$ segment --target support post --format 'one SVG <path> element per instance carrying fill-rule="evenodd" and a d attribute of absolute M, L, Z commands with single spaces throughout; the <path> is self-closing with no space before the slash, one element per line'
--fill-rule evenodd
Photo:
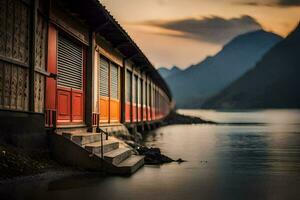
<path fill-rule="evenodd" d="M 36 45 L 36 30 L 37 18 L 37 14 L 38 0 L 32 0 L 30 7 L 31 9 L 30 22 L 31 20 L 30 29 L 30 36 L 29 40 L 30 44 L 29 64 L 29 111 L 34 112 L 35 110 L 35 100 L 34 95 L 35 95 L 34 91 L 35 77 L 35 69 L 36 51 L 35 53 Z"/>
<path fill-rule="evenodd" d="M 145 83 L 144 74 L 142 70 L 141 71 L 141 81 L 142 79 L 141 84 L 141 123 L 143 128 L 144 120 L 144 100 L 145 102 L 144 95 L 144 81 Z"/>
<path fill-rule="evenodd" d="M 123 67 L 121 69 L 121 94 L 120 92 L 121 96 L 121 120 L 120 118 L 121 123 L 125 123 L 125 118 L 126 106 L 125 101 L 126 103 L 126 59 L 123 59 Z"/>
<path fill-rule="evenodd" d="M 87 56 L 86 75 L 86 85 L 85 89 L 86 93 L 85 102 L 85 121 L 88 128 L 91 129 L 93 128 L 93 123 L 92 119 L 93 113 L 93 83 L 94 79 L 93 75 L 94 65 L 94 57 L 95 41 L 94 32 L 91 30 L 90 29 L 89 36 L 89 45 L 87 51 Z"/>

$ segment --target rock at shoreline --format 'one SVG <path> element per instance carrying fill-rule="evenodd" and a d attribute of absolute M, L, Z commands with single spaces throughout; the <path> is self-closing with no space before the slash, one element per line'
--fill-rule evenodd
<path fill-rule="evenodd" d="M 160 149 L 158 148 L 150 148 L 143 146 L 138 146 L 136 150 L 140 155 L 144 155 L 145 157 L 145 164 L 155 165 L 167 163 L 176 162 L 180 163 L 185 161 L 181 159 L 181 158 L 177 160 L 173 160 L 173 159 L 161 153 Z"/>
<path fill-rule="evenodd" d="M 217 124 L 216 122 L 204 120 L 198 117 L 195 117 L 183 115 L 176 112 L 171 112 L 168 117 L 163 121 L 163 125 L 187 124 Z"/>

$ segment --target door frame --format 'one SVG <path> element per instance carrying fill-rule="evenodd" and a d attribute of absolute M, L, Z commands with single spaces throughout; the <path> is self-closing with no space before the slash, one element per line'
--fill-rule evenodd
<path fill-rule="evenodd" d="M 48 26 L 48 50 L 47 67 L 47 71 L 53 75 L 57 79 L 53 79 L 53 77 L 48 77 L 46 83 L 47 81 L 46 93 L 45 97 L 46 99 L 46 103 L 45 110 L 56 110 L 56 120 L 55 124 L 58 126 L 71 125 L 85 124 L 85 112 L 86 108 L 85 101 L 86 82 L 87 50 L 87 46 L 79 40 L 77 39 L 67 32 L 64 31 L 58 27 L 54 24 L 50 23 Z M 59 34 L 61 34 L 68 39 L 75 43 L 79 44 L 82 48 L 82 90 L 75 89 L 58 85 L 57 77 L 58 75 L 58 39 Z M 65 93 L 69 92 L 69 96 L 70 100 L 68 110 L 70 112 L 70 116 L 63 119 L 59 119 L 59 107 L 58 98 L 59 92 L 65 92 Z M 82 119 L 73 119 L 77 117 L 73 115 L 74 110 L 73 109 L 73 102 L 76 94 L 82 94 L 82 105 L 81 103 L 82 109 Z"/>

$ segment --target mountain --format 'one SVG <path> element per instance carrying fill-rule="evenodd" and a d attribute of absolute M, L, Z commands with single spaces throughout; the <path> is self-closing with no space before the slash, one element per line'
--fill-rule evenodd
<path fill-rule="evenodd" d="M 170 87 L 175 100 L 177 107 L 192 108 L 200 107 L 205 100 L 215 95 L 234 81 L 236 80 L 253 67 L 272 46 L 273 46 L 283 39 L 274 33 L 266 32 L 262 30 L 251 32 L 244 34 L 238 36 L 224 46 L 223 49 L 214 56 L 210 57 L 195 65 L 190 66 L 185 70 L 166 77 L 166 81 Z"/>
<path fill-rule="evenodd" d="M 227 88 L 204 104 L 204 107 L 209 108 L 241 109 L 248 108 L 300 108 L 300 89 L 299 91 L 300 83 L 300 23 L 297 28 L 282 41 L 273 47 L 252 70 L 247 73 Z"/>
<path fill-rule="evenodd" d="M 176 66 L 174 66 L 170 69 L 163 67 L 159 68 L 158 71 L 163 78 L 167 78 L 168 76 L 173 75 L 177 73 L 182 71 L 181 69 Z"/>

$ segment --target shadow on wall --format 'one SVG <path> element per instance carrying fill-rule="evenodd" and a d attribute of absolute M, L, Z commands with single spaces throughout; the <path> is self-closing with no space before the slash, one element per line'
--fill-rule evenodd
<path fill-rule="evenodd" d="M 11 111 L 0 111 L 0 140 L 18 147 L 29 149 L 42 149 L 47 148 L 47 143 L 46 132 L 44 124 L 44 115 L 36 113 L 30 113 Z"/>

